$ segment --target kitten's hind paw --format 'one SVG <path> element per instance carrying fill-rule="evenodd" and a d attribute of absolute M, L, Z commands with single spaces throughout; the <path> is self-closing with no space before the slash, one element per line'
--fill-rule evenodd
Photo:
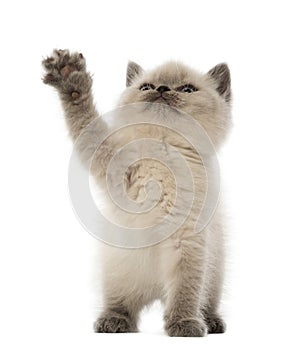
<path fill-rule="evenodd" d="M 225 333 L 226 329 L 226 325 L 224 321 L 223 321 L 221 317 L 214 315 L 210 315 L 206 317 L 205 321 L 207 325 L 208 329 L 208 333 L 210 334 Z"/>
<path fill-rule="evenodd" d="M 104 314 L 100 317 L 97 320 L 94 324 L 94 331 L 97 333 L 122 333 L 137 332 L 137 328 L 130 318 L 120 314 L 108 312 Z"/>

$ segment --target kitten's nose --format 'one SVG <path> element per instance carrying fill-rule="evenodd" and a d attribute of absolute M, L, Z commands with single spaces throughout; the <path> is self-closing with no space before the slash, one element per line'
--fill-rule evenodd
<path fill-rule="evenodd" d="M 156 90 L 161 93 L 168 91 L 170 91 L 170 88 L 168 86 L 162 85 L 160 86 L 156 89 Z"/>

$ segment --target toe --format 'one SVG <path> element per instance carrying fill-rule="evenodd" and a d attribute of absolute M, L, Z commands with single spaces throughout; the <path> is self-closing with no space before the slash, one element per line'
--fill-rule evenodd
<path fill-rule="evenodd" d="M 209 317 L 211 318 L 207 318 L 206 321 L 208 328 L 209 335 L 210 334 L 225 333 L 226 329 L 226 325 L 224 321 L 219 317 Z"/>
<path fill-rule="evenodd" d="M 131 332 L 133 331 L 130 326 L 127 320 L 123 318 L 117 317 L 112 317 L 106 318 L 102 317 L 104 318 L 99 318 L 94 324 L 94 331 L 97 333 L 124 333 Z"/>
<path fill-rule="evenodd" d="M 206 336 L 207 332 L 206 325 L 200 320 L 194 319 L 190 319 L 188 320 L 182 320 L 172 323 L 167 327 L 166 328 L 169 336 L 176 337 L 202 337 Z"/>

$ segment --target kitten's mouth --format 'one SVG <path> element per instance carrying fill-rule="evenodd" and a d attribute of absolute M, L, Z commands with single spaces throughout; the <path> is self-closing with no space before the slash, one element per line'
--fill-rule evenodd
<path fill-rule="evenodd" d="M 162 104 L 166 104 L 166 105 L 175 107 L 176 105 L 175 101 L 172 98 L 163 96 L 164 95 L 162 95 L 155 98 L 153 102 Z"/>
<path fill-rule="evenodd" d="M 167 101 L 169 99 L 167 98 L 162 95 L 160 96 L 154 99 L 156 100 L 154 101 L 161 100 Z"/>
<path fill-rule="evenodd" d="M 178 103 L 178 99 L 174 96 L 163 94 L 159 94 L 156 96 L 157 95 L 151 96 L 147 96 L 146 100 L 149 102 L 157 103 L 161 103 L 166 104 L 170 106 L 176 107 Z"/>
<path fill-rule="evenodd" d="M 170 98 L 168 97 L 163 96 L 165 95 L 161 95 L 156 97 L 153 99 L 153 102 L 169 103 L 170 102 Z"/>

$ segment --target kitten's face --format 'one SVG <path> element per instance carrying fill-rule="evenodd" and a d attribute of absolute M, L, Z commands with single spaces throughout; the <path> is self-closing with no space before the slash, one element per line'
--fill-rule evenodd
<path fill-rule="evenodd" d="M 224 64 L 218 65 L 206 74 L 201 74 L 177 62 L 170 62 L 158 67 L 154 71 L 145 72 L 141 67 L 131 61 L 128 66 L 127 75 L 127 88 L 121 96 L 120 104 L 123 105 L 131 103 L 143 102 L 160 103 L 168 105 L 189 114 L 197 120 L 207 132 L 215 145 L 218 146 L 226 134 L 230 124 L 230 97 L 231 93 L 230 84 L 230 76 L 228 67 Z"/>

